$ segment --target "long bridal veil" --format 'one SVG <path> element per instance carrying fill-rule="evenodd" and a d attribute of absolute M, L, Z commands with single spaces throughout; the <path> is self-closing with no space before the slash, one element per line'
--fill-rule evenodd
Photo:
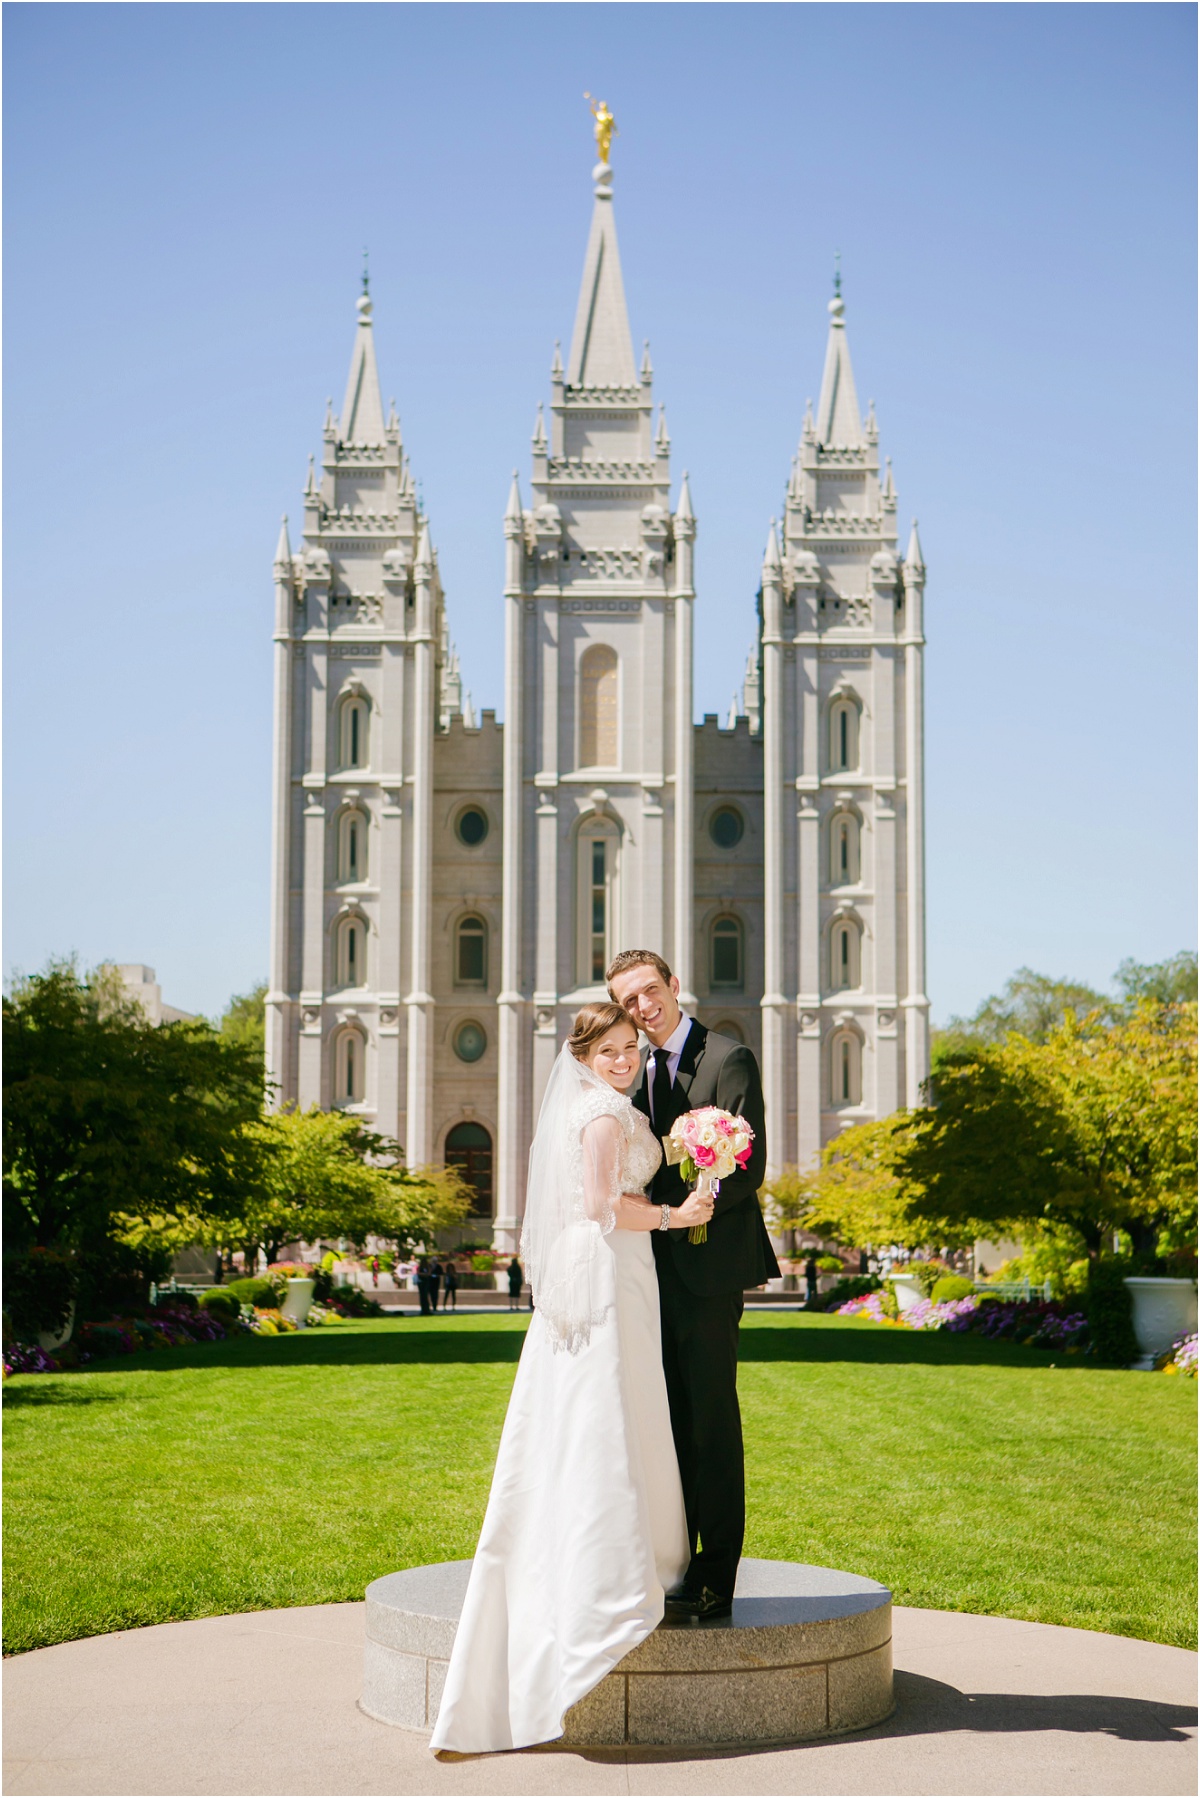
<path fill-rule="evenodd" d="M 611 1312 L 614 1302 L 613 1278 L 601 1240 L 614 1229 L 620 1188 L 619 1151 L 622 1138 L 633 1130 L 632 1110 L 627 1100 L 573 1055 L 564 1043 L 548 1081 L 531 1150 L 521 1249 L 535 1304 L 555 1348 L 576 1353 Z"/>

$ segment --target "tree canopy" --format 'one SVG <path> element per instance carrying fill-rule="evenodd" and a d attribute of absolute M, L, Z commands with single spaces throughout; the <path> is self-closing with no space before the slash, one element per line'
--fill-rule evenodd
<path fill-rule="evenodd" d="M 347 1238 L 361 1245 L 371 1235 L 395 1241 L 402 1249 L 433 1241 L 438 1231 L 458 1225 L 470 1210 L 473 1195 L 452 1168 L 405 1168 L 397 1144 L 369 1130 L 358 1117 L 342 1112 L 324 1112 L 314 1107 L 306 1111 L 287 1110 L 263 1116 L 247 1130 L 259 1156 L 258 1178 L 248 1187 L 234 1214 L 210 1219 L 203 1232 L 205 1240 L 224 1247 L 263 1248 L 272 1261 L 286 1242 Z"/>
<path fill-rule="evenodd" d="M 41 974 L 18 978 L 3 1003 L 5 1195 L 10 1222 L 39 1245 L 75 1245 L 111 1234 L 113 1215 L 147 1216 L 164 1212 L 210 1215 L 228 1211 L 255 1173 L 256 1156 L 245 1132 L 261 1112 L 262 1061 L 254 1050 L 222 1038 L 201 1021 L 153 1026 L 103 969 L 85 978 L 71 961 L 58 961 Z"/>
<path fill-rule="evenodd" d="M 1149 985 L 1151 994 L 1079 1016 L 1068 1006 L 1060 1022 L 1045 1029 L 1045 1014 L 1031 1007 L 1033 1036 L 1007 1029 L 1002 1041 L 943 1046 L 924 1107 L 847 1129 L 825 1148 L 819 1166 L 807 1174 L 790 1169 L 768 1189 L 778 1227 L 800 1227 L 852 1247 L 963 1245 L 977 1236 L 1050 1234 L 1097 1257 L 1118 1231 L 1129 1237 L 1137 1254 L 1148 1258 L 1196 1246 L 1196 1001 L 1154 997 L 1155 970 L 1140 970 L 1127 990 Z"/>

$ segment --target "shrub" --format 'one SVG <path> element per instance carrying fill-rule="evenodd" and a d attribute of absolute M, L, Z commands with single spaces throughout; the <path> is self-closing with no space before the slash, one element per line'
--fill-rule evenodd
<path fill-rule="evenodd" d="M 255 1277 L 245 1277 L 227 1283 L 224 1290 L 233 1295 L 239 1304 L 248 1304 L 257 1308 L 275 1308 L 278 1297 L 275 1286 L 270 1279 Z"/>
<path fill-rule="evenodd" d="M 880 1282 L 875 1275 L 859 1275 L 840 1279 L 828 1292 L 815 1296 L 804 1308 L 815 1311 L 835 1311 L 851 1300 L 879 1290 Z"/>
<path fill-rule="evenodd" d="M 231 1321 L 236 1320 L 240 1313 L 240 1303 L 237 1297 L 229 1287 L 215 1287 L 202 1294 L 198 1301 L 200 1308 L 207 1312 Z"/>
<path fill-rule="evenodd" d="M 313 1298 L 316 1303 L 326 1302 L 332 1294 L 333 1286 L 332 1274 L 323 1262 L 320 1266 L 313 1267 L 311 1271 L 314 1281 L 314 1289 Z"/>
<path fill-rule="evenodd" d="M 78 1276 L 73 1258 L 57 1250 L 33 1245 L 23 1252 L 6 1258 L 4 1264 L 4 1299 L 16 1336 L 24 1338 L 35 1337 L 42 1332 L 58 1332 L 65 1324 L 78 1291 Z"/>
<path fill-rule="evenodd" d="M 942 1260 L 910 1260 L 901 1271 L 915 1279 L 919 1285 L 924 1298 L 931 1298 L 936 1284 L 942 1277 L 952 1274 L 953 1270 Z"/>
<path fill-rule="evenodd" d="M 344 1315 L 355 1317 L 382 1316 L 382 1308 L 359 1288 L 351 1285 L 334 1286 L 329 1303 Z"/>
<path fill-rule="evenodd" d="M 816 1259 L 816 1266 L 819 1273 L 841 1273 L 844 1268 L 844 1264 L 840 1257 L 829 1255 L 822 1255 Z"/>
<path fill-rule="evenodd" d="M 944 1275 L 935 1282 L 930 1295 L 934 1303 L 945 1303 L 957 1301 L 973 1295 L 974 1285 L 972 1281 L 962 1276 L 952 1275 Z"/>
<path fill-rule="evenodd" d="M 1132 1324 L 1132 1302 L 1123 1278 L 1133 1270 L 1130 1261 L 1122 1256 L 1096 1261 L 1091 1265 L 1084 1303 L 1094 1353 L 1098 1359 L 1110 1365 L 1128 1367 L 1137 1357 L 1139 1352 Z"/>
<path fill-rule="evenodd" d="M 491 1252 L 482 1252 L 471 1255 L 471 1271 L 478 1273 L 486 1273 L 494 1270 L 496 1258 Z"/>

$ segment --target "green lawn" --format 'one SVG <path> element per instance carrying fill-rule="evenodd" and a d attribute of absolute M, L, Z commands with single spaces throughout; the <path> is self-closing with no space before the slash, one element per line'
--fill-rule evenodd
<path fill-rule="evenodd" d="M 411 1318 L 128 1357 L 76 1375 L 12 1377 L 4 1388 L 7 1529 L 5 1647 L 10 1652 L 100 1632 L 207 1614 L 357 1599 L 370 1579 L 401 1566 L 471 1555 L 526 1318 L 502 1314 L 441 1320 Z M 1064 1623 L 1194 1647 L 1194 1382 L 1093 1368 L 1072 1358 L 961 1338 L 894 1331 L 846 1319 L 754 1314 L 743 1325 L 741 1378 L 749 1483 L 748 1555 L 815 1561 L 883 1579 L 902 1603 Z"/>

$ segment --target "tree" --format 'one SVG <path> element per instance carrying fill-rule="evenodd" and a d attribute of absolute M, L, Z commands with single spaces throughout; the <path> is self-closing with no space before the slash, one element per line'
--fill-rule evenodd
<path fill-rule="evenodd" d="M 1198 959 L 1195 951 L 1181 951 L 1158 964 L 1141 964 L 1128 957 L 1118 968 L 1115 978 L 1126 1012 L 1132 1011 L 1141 1000 L 1150 999 L 1160 1004 L 1174 1005 L 1197 1001 L 1198 995 Z"/>
<path fill-rule="evenodd" d="M 974 1240 L 974 1225 L 963 1217 L 951 1224 L 942 1219 L 934 1231 L 921 1207 L 922 1190 L 898 1171 L 901 1154 L 912 1133 L 911 1113 L 901 1112 L 885 1119 L 851 1126 L 825 1147 L 818 1167 L 804 1174 L 790 1167 L 768 1185 L 770 1219 L 775 1229 L 798 1228 L 848 1247 L 866 1249 L 892 1246 L 918 1248 L 933 1240 L 952 1247 Z"/>
<path fill-rule="evenodd" d="M 252 1048 L 262 1060 L 265 1056 L 265 999 L 268 982 L 262 981 L 248 992 L 231 998 L 216 1027 L 225 1040 Z"/>
<path fill-rule="evenodd" d="M 118 994 L 104 969 L 85 979 L 71 961 L 56 961 L 43 973 L 18 979 L 3 1004 L 5 1196 L 10 1215 L 31 1240 L 42 1246 L 93 1247 L 115 1234 L 114 1219 L 172 1214 L 210 1215 L 229 1209 L 255 1168 L 245 1129 L 259 1114 L 262 1090 L 261 1061 L 253 1050 L 224 1039 L 201 1021 L 152 1026 L 136 1004 Z"/>
<path fill-rule="evenodd" d="M 932 1105 L 911 1114 L 911 1131 L 899 1147 L 894 1171 L 932 1228 L 948 1230 L 969 1220 L 981 1228 L 1019 1231 L 1025 1223 L 1076 1231 L 1094 1259 L 1113 1232 L 1126 1231 L 1144 1256 L 1195 1239 L 1196 1004 L 1161 1006 L 1145 999 L 1125 1021 L 1111 1025 L 1096 1013 L 1081 1022 L 1070 1016 L 1041 1043 L 1012 1034 L 1002 1046 L 947 1053 L 935 1073 Z"/>
<path fill-rule="evenodd" d="M 1032 1042 L 1041 1043 L 1072 1014 L 1082 1017 L 1096 1010 L 1104 1011 L 1109 1003 L 1105 996 L 1081 982 L 1047 977 L 1023 967 L 1008 979 L 1002 993 L 985 999 L 970 1018 L 952 1016 L 947 1025 L 934 1033 L 934 1062 L 936 1067 L 946 1055 L 978 1047 L 1002 1044 L 1014 1031 Z"/>
<path fill-rule="evenodd" d="M 273 1261 L 286 1243 L 344 1237 L 361 1244 L 370 1234 L 392 1240 L 406 1248 L 460 1222 L 470 1209 L 472 1195 L 452 1169 L 406 1169 L 396 1143 L 367 1129 L 359 1118 L 341 1111 L 324 1112 L 314 1107 L 306 1111 L 286 1110 L 259 1118 L 246 1132 L 257 1156 L 256 1178 L 248 1183 L 240 1205 L 228 1216 L 210 1219 L 202 1231 L 210 1243 L 244 1248 L 253 1257 L 260 1246 Z"/>

